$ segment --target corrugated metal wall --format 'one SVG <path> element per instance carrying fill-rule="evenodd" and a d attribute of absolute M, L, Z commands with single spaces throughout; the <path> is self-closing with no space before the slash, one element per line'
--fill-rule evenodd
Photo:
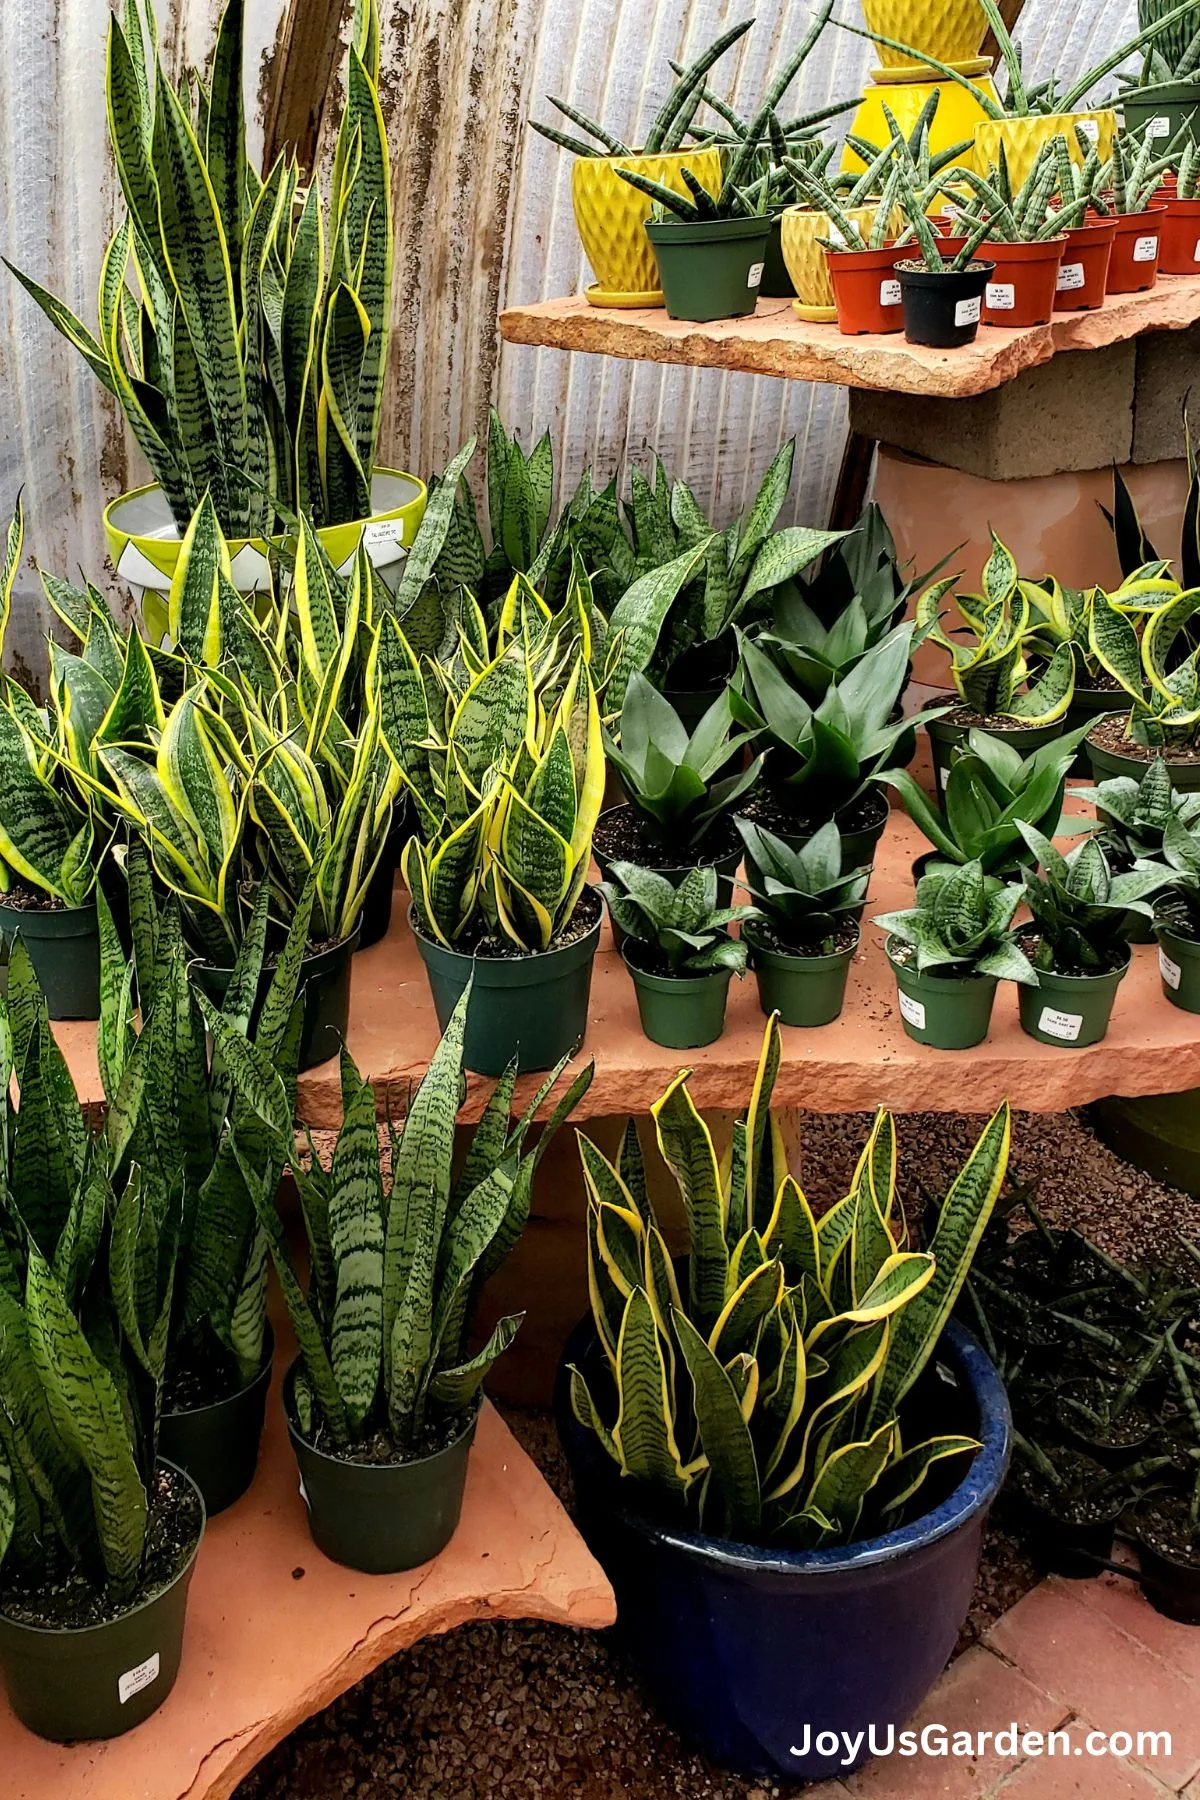
<path fill-rule="evenodd" d="M 692 56 L 747 8 L 750 0 L 383 0 L 383 100 L 394 154 L 397 282 L 384 450 L 421 474 L 437 468 L 484 418 L 489 398 L 528 440 L 548 424 L 568 483 L 588 461 L 604 473 L 655 445 L 720 519 L 735 510 L 785 435 L 800 437 L 794 516 L 819 521 L 827 509 L 844 436 L 844 398 L 835 390 L 705 371 L 659 369 L 498 345 L 494 323 L 500 306 L 575 291 L 586 274 L 570 211 L 570 159 L 524 128 L 548 91 L 563 95 L 632 134 L 650 118 L 670 79 L 666 59 Z M 106 0 L 10 0 L 0 17 L 0 249 L 93 321 L 100 259 L 111 228 L 114 182 L 107 156 L 103 95 Z M 25 486 L 31 554 L 60 571 L 102 566 L 101 506 L 139 473 L 118 421 L 83 365 L 6 277 L 0 289 L 0 510 Z M 1082 67 L 1131 30 L 1136 0 L 1029 0 L 1021 30 L 1033 71 Z M 723 64 L 721 87 L 748 109 L 807 21 L 804 0 L 759 0 L 756 27 Z M 796 110 L 858 91 L 872 52 L 862 41 L 830 30 L 796 87 Z M 159 0 L 165 38 L 173 65 L 202 60 L 211 45 L 220 0 Z M 250 0 L 247 104 L 254 115 L 286 0 Z M 32 570 L 23 573 L 11 644 L 18 656 L 38 660 L 46 615 Z"/>

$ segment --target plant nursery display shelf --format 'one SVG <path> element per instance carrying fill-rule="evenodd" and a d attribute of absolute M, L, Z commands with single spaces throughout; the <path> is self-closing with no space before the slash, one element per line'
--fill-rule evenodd
<path fill-rule="evenodd" d="M 0 1697 L 0 1788 L 5 1800 L 226 1800 L 253 1766 L 297 1725 L 401 1649 L 472 1619 L 539 1619 L 583 1629 L 611 1625 L 616 1613 L 609 1585 L 546 1483 L 492 1408 L 485 1404 L 472 1453 L 461 1523 L 448 1548 L 434 1561 L 405 1574 L 371 1577 L 327 1561 L 310 1539 L 277 1387 L 295 1346 L 277 1317 L 276 1381 L 255 1482 L 243 1500 L 208 1524 L 192 1582 L 181 1671 L 175 1688 L 159 1711 L 134 1731 L 109 1741 L 60 1746 L 36 1738 L 16 1723 Z"/>
<path fill-rule="evenodd" d="M 1105 348 L 1154 332 L 1182 330 L 1200 321 L 1200 277 L 1161 276 L 1156 287 L 1143 293 L 1110 296 L 1097 311 L 1057 314 L 1049 324 L 1025 329 L 986 328 L 966 347 L 945 351 L 907 344 L 901 334 L 844 336 L 835 324 L 802 323 L 787 299 L 760 299 L 754 316 L 705 324 L 671 320 L 664 309 L 622 310 L 593 307 L 582 295 L 506 309 L 500 316 L 500 335 L 508 342 L 659 363 L 718 368 L 798 380 L 943 398 L 968 398 L 991 391 L 1062 352 Z"/>

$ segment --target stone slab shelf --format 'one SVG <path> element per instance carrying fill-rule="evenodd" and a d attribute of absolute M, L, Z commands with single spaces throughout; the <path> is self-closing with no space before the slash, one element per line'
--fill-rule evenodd
<path fill-rule="evenodd" d="M 310 1539 L 277 1387 L 292 1350 L 281 1332 L 276 1374 L 257 1479 L 245 1498 L 209 1524 L 192 1583 L 182 1666 L 176 1687 L 159 1711 L 130 1734 L 105 1742 L 56 1747 L 25 1732 L 0 1700 L 0 1788 L 5 1800 L 227 1800 L 252 1767 L 298 1724 L 411 1643 L 474 1619 L 537 1619 L 584 1629 L 611 1625 L 616 1610 L 607 1581 L 543 1478 L 492 1408 L 485 1405 L 472 1452 L 462 1521 L 450 1545 L 434 1562 L 397 1577 L 359 1575 L 324 1558 Z"/>
<path fill-rule="evenodd" d="M 825 1112 L 869 1111 L 882 1104 L 898 1111 L 988 1112 L 1007 1096 L 1020 1109 L 1056 1113 L 1108 1095 L 1139 1096 L 1200 1087 L 1200 1020 L 1170 1005 L 1161 994 L 1155 947 L 1135 948 L 1133 967 L 1119 990 L 1112 1027 L 1101 1045 L 1079 1050 L 1040 1045 L 1020 1032 L 1015 988 L 1006 983 L 999 991 L 989 1040 L 973 1051 L 944 1052 L 914 1043 L 902 1031 L 891 970 L 870 915 L 911 904 L 911 862 L 930 847 L 905 815 L 894 811 L 877 860 L 862 945 L 852 966 L 844 1014 L 836 1023 L 814 1030 L 784 1029 L 784 1059 L 776 1090 L 778 1103 Z M 709 1048 L 682 1053 L 652 1045 L 641 1033 L 632 983 L 613 945 L 606 920 L 594 971 L 588 1034 L 582 1054 L 595 1056 L 596 1075 L 573 1120 L 646 1112 L 682 1066 L 694 1070 L 690 1089 L 699 1108 L 741 1110 L 750 1090 L 764 1026 L 753 977 L 731 983 L 725 1034 Z M 405 895 L 397 890 L 391 931 L 384 941 L 355 957 L 349 1047 L 363 1073 L 375 1083 L 381 1104 L 400 1116 L 410 1085 L 419 1080 L 437 1041 L 437 1026 L 423 966 L 405 919 Z M 334 1059 L 300 1076 L 297 1115 L 315 1128 L 336 1126 L 342 1117 L 338 1065 Z M 96 1066 L 94 1025 L 56 1026 L 84 1100 L 103 1100 Z M 463 1120 L 477 1119 L 492 1083 L 470 1076 Z M 538 1079 L 524 1076 L 518 1084 L 517 1105 L 532 1094 Z"/>
<path fill-rule="evenodd" d="M 704 325 L 670 320 L 664 309 L 624 310 L 594 308 L 580 295 L 504 310 L 499 319 L 500 336 L 508 342 L 669 364 L 709 367 L 866 389 L 945 398 L 966 398 L 992 391 L 1062 352 L 1095 349 L 1130 341 L 1147 333 L 1182 330 L 1200 321 L 1200 277 L 1160 277 L 1158 287 L 1142 294 L 1110 297 L 1097 312 L 1056 315 L 1049 325 L 1026 329 L 982 328 L 974 344 L 947 352 L 906 344 L 901 334 L 844 337 L 835 325 L 800 322 L 787 299 L 759 300 L 754 316 Z"/>

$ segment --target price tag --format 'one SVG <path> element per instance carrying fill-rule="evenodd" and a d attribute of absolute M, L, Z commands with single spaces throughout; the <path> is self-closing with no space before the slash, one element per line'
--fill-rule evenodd
<path fill-rule="evenodd" d="M 1165 985 L 1176 991 L 1180 988 L 1182 973 L 1181 966 L 1172 960 L 1160 946 L 1159 953 L 1159 966 L 1162 979 Z"/>
<path fill-rule="evenodd" d="M 884 307 L 892 307 L 901 304 L 902 294 L 901 285 L 898 279 L 886 279 L 881 282 L 879 297 L 880 305 Z"/>
<path fill-rule="evenodd" d="M 763 262 L 759 261 L 750 266 L 747 282 L 748 289 L 753 290 L 758 289 L 761 283 L 765 266 Z"/>
<path fill-rule="evenodd" d="M 1075 120 L 1076 129 L 1084 136 L 1094 143 L 1099 142 L 1100 130 L 1099 120 L 1089 117 L 1082 117 Z"/>
<path fill-rule="evenodd" d="M 1045 1006 L 1040 1015 L 1038 1029 L 1045 1035 L 1067 1042 L 1074 1042 L 1078 1040 L 1083 1026 L 1083 1016 L 1064 1012 Z"/>
<path fill-rule="evenodd" d="M 1143 236 L 1136 239 L 1132 254 L 1132 261 L 1139 263 L 1146 263 L 1155 261 L 1158 255 L 1159 247 L 1159 239 L 1157 234 Z"/>
<path fill-rule="evenodd" d="M 1085 275 L 1083 263 L 1071 263 L 1061 265 L 1057 278 L 1056 289 L 1060 292 L 1081 289 L 1085 284 Z"/>
<path fill-rule="evenodd" d="M 977 296 L 973 298 L 960 300 L 956 303 L 954 322 L 957 328 L 979 323 L 982 313 L 982 298 Z"/>
<path fill-rule="evenodd" d="M 986 303 L 989 310 L 1011 310 L 1015 308 L 1015 285 L 1007 283 L 990 283 L 986 290 Z"/>
<path fill-rule="evenodd" d="M 1156 116 L 1150 120 L 1146 128 L 1146 136 L 1152 139 L 1167 138 L 1171 137 L 1171 122 L 1168 116 Z"/>
<path fill-rule="evenodd" d="M 903 1019 L 918 1030 L 924 1030 L 926 1026 L 926 1010 L 924 1005 L 901 990 L 899 996 L 899 1008 Z"/>
<path fill-rule="evenodd" d="M 119 1703 L 123 1705 L 154 1682 L 158 1678 L 160 1671 L 160 1654 L 157 1652 L 120 1676 L 118 1682 Z"/>

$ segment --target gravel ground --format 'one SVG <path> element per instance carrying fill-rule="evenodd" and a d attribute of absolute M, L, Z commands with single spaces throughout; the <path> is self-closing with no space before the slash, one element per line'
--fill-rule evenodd
<path fill-rule="evenodd" d="M 391 1800 L 396 1794 L 448 1800 L 772 1800 L 780 1788 L 727 1775 L 691 1752 L 648 1706 L 613 1634 L 579 1633 L 534 1623 L 476 1623 L 416 1645 L 299 1728 L 237 1789 L 233 1800 Z M 1113 1254 L 1130 1258 L 1160 1250 L 1180 1228 L 1200 1237 L 1200 1203 L 1155 1183 L 1122 1163 L 1075 1116 L 1018 1115 L 1011 1171 L 1018 1180 L 1040 1177 L 1039 1203 L 1052 1224 L 1075 1224 Z M 919 1167 L 926 1187 L 943 1192 L 975 1140 L 982 1120 L 915 1114 L 898 1120 L 901 1169 Z M 819 1209 L 844 1192 L 869 1123 L 863 1116 L 809 1116 L 803 1141 L 805 1187 Z M 1021 1541 L 1000 1524 L 989 1529 L 980 1579 L 959 1649 L 972 1642 L 1038 1578 Z M 522 1443 L 569 1505 L 569 1482 L 548 1417 L 505 1409 L 507 1419 Z"/>

